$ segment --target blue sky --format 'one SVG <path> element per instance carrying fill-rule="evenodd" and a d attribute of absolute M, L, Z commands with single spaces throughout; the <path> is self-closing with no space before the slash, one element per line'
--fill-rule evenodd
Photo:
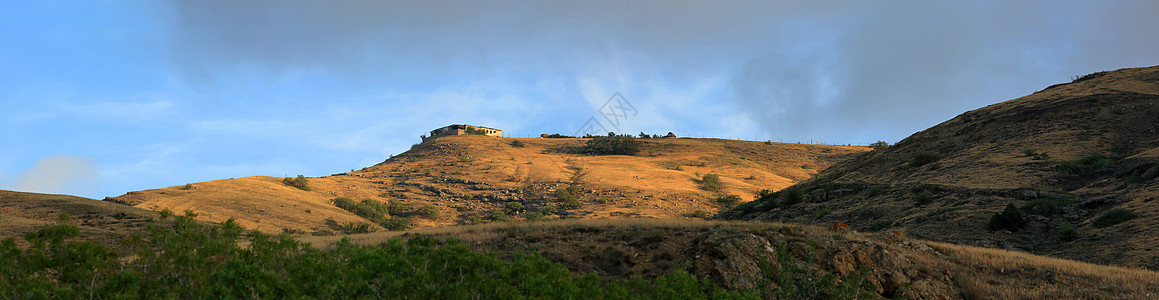
<path fill-rule="evenodd" d="M 1019 97 L 1079 75 L 1102 70 L 1159 65 L 1159 2 L 1151 1 L 799 1 L 537 1 L 529 3 L 514 1 L 2 1 L 0 12 L 0 189 L 69 194 L 98 198 L 138 190 L 244 176 L 326 175 L 369 166 L 408 149 L 426 131 L 457 122 L 500 128 L 511 134 L 574 133 L 617 91 L 636 108 L 636 114 L 622 121 L 621 131 L 770 140 L 865 144 L 879 140 L 893 142 L 968 110 Z"/>

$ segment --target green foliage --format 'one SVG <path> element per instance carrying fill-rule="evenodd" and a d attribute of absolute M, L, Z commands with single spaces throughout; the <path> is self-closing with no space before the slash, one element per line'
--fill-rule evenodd
<path fill-rule="evenodd" d="M 556 190 L 554 194 L 555 198 L 560 202 L 560 208 L 569 210 L 574 209 L 579 209 L 583 207 L 583 203 L 579 201 L 578 189 L 574 186 L 571 186 L 565 189 Z"/>
<path fill-rule="evenodd" d="M 525 147 L 525 143 L 521 141 L 517 140 L 512 140 L 510 144 L 513 147 L 520 148 Z"/>
<path fill-rule="evenodd" d="M 1066 241 L 1070 241 L 1074 239 L 1076 234 L 1075 234 L 1073 225 L 1067 221 L 1062 221 L 1058 231 L 1058 235 L 1060 239 Z"/>
<path fill-rule="evenodd" d="M 891 145 L 887 142 L 883 141 L 879 141 L 872 143 L 869 146 L 875 149 L 873 150 L 883 150 L 888 149 Z"/>
<path fill-rule="evenodd" d="M 505 213 L 510 214 L 516 214 L 525 210 L 524 206 L 521 202 L 511 201 L 513 202 L 509 202 L 505 203 L 504 208 Z"/>
<path fill-rule="evenodd" d="M 1033 157 L 1034 156 L 1038 156 L 1041 154 L 1036 151 L 1037 150 L 1031 149 L 1025 149 L 1023 152 L 1024 155 Z"/>
<path fill-rule="evenodd" d="M 917 205 L 924 205 L 928 204 L 932 202 L 934 198 L 933 194 L 928 191 L 921 191 L 915 194 L 915 200 Z"/>
<path fill-rule="evenodd" d="M 1091 222 L 1092 226 L 1096 228 L 1103 228 L 1113 226 L 1136 218 L 1139 216 L 1129 210 L 1118 208 L 1108 210 Z"/>
<path fill-rule="evenodd" d="M 32 247 L 19 249 L 12 237 L 0 242 L 0 299 L 47 298 L 179 299 L 303 298 L 344 299 L 384 297 L 406 299 L 489 299 L 534 298 L 538 299 L 611 298 L 756 298 L 751 293 L 726 291 L 681 269 L 653 279 L 604 280 L 594 274 L 576 275 L 560 264 L 551 262 L 538 255 L 518 255 L 506 261 L 493 254 L 472 251 L 459 241 L 439 242 L 431 238 L 418 237 L 407 240 L 395 238 L 380 246 L 360 247 L 342 239 L 332 250 L 319 250 L 284 235 L 271 236 L 258 232 L 247 233 L 232 220 L 220 225 L 204 225 L 187 216 L 151 225 L 148 236 L 127 239 L 123 250 L 117 251 L 89 241 L 70 241 L 79 229 L 67 224 L 49 226 L 28 234 Z"/>
<path fill-rule="evenodd" d="M 731 208 L 741 201 L 740 197 L 736 195 L 721 195 L 714 199 L 713 202 L 719 205 L 724 208 Z"/>
<path fill-rule="evenodd" d="M 398 216 L 394 216 L 379 223 L 379 225 L 391 231 L 399 231 L 406 230 L 411 228 L 411 224 L 410 220 L 404 217 Z"/>
<path fill-rule="evenodd" d="M 304 191 L 311 191 L 311 189 L 308 185 L 308 180 L 303 175 L 299 175 L 295 178 L 291 178 L 287 177 L 283 179 L 283 183 L 286 185 L 297 188 Z"/>
<path fill-rule="evenodd" d="M 1047 198 L 1041 198 L 1030 201 L 1022 206 L 1020 209 L 1028 214 L 1043 215 L 1049 215 L 1060 214 L 1063 212 L 1063 208 L 1073 205 L 1076 201 L 1070 198 L 1058 197 L 1049 197 Z"/>
<path fill-rule="evenodd" d="M 803 202 L 804 198 L 804 193 L 799 189 L 795 188 L 791 188 L 784 191 L 781 195 L 782 200 L 784 205 L 791 205 Z"/>
<path fill-rule="evenodd" d="M 330 229 L 346 234 L 350 234 L 371 233 L 377 230 L 369 223 L 361 222 L 348 222 L 339 224 L 333 219 L 326 219 L 325 223 Z"/>
<path fill-rule="evenodd" d="M 547 217 L 541 212 L 531 212 L 533 213 L 528 213 L 524 218 L 528 221 L 541 221 L 546 219 Z"/>
<path fill-rule="evenodd" d="M 183 190 L 192 190 L 194 188 L 192 184 L 187 184 L 178 189 Z"/>
<path fill-rule="evenodd" d="M 824 208 L 820 210 L 818 210 L 815 214 L 815 219 L 820 219 L 830 213 L 830 208 Z"/>
<path fill-rule="evenodd" d="M 1072 83 L 1075 83 L 1088 80 L 1099 77 L 1106 74 L 1108 72 L 1106 71 L 1099 71 L 1101 72 L 1096 72 L 1081 76 L 1077 75 L 1072 76 Z"/>
<path fill-rule="evenodd" d="M 689 214 L 690 217 L 699 218 L 707 218 L 712 215 L 708 211 L 702 210 L 696 210 Z"/>
<path fill-rule="evenodd" d="M 700 183 L 702 189 L 709 191 L 718 191 L 721 189 L 722 185 L 720 180 L 719 175 L 710 173 L 702 176 Z"/>
<path fill-rule="evenodd" d="M 942 155 L 936 152 L 928 151 L 919 152 L 912 157 L 909 163 L 910 167 L 918 167 L 926 165 L 932 163 L 941 159 Z"/>
<path fill-rule="evenodd" d="M 491 215 L 489 219 L 495 222 L 505 222 L 510 221 L 510 218 L 501 210 L 493 210 Z"/>
<path fill-rule="evenodd" d="M 334 205 L 350 212 L 374 223 L 380 223 L 386 220 L 391 212 L 388 206 L 379 201 L 368 199 L 356 203 L 351 199 L 343 197 L 339 197 L 331 200 Z"/>
<path fill-rule="evenodd" d="M 1060 161 L 1056 168 L 1064 173 L 1075 175 L 1087 174 L 1092 172 L 1099 167 L 1105 166 L 1108 162 L 1106 158 L 1100 155 L 1092 155 L 1076 160 L 1064 161 Z"/>
<path fill-rule="evenodd" d="M 879 186 L 875 186 L 871 188 L 868 191 L 867 197 L 874 197 L 880 195 L 885 191 L 882 190 L 884 189 Z"/>
<path fill-rule="evenodd" d="M 555 215 L 559 213 L 558 209 L 554 206 L 550 205 L 546 205 L 538 211 L 542 213 L 545 215 Z"/>
<path fill-rule="evenodd" d="M 1012 204 L 1008 204 L 1003 211 L 992 216 L 987 225 L 987 229 L 991 232 L 1003 229 L 1006 229 L 1012 231 L 1017 231 L 1023 227 L 1025 227 L 1027 223 L 1024 219 L 1020 210 Z"/>
<path fill-rule="evenodd" d="M 437 219 L 441 215 L 439 210 L 434 206 L 429 204 L 425 204 L 416 210 L 416 214 L 426 219 L 432 220 Z"/>
<path fill-rule="evenodd" d="M 563 135 L 556 133 L 552 134 L 541 134 L 540 137 L 543 138 L 576 138 L 573 136 L 569 136 Z"/>
<path fill-rule="evenodd" d="M 813 168 L 809 165 L 801 165 L 800 168 L 808 170 L 808 169 L 812 169 Z"/>
<path fill-rule="evenodd" d="M 869 230 L 872 231 L 880 231 L 894 225 L 895 221 L 893 220 L 878 220 L 880 221 L 876 221 L 870 225 Z"/>
<path fill-rule="evenodd" d="M 633 138 L 628 136 L 595 136 L 580 149 L 580 153 L 592 155 L 634 155 L 639 152 L 640 142 Z"/>

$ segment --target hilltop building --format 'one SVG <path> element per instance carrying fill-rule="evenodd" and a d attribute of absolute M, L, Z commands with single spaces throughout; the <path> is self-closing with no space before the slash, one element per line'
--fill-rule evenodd
<path fill-rule="evenodd" d="M 431 131 L 429 136 L 422 137 L 423 141 L 425 141 L 439 137 L 453 135 L 480 135 L 502 137 L 503 135 L 503 131 L 498 129 L 462 124 L 454 124 L 435 129 Z"/>

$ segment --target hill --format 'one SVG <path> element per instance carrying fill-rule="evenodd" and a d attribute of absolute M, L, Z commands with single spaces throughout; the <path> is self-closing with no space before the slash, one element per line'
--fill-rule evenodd
<path fill-rule="evenodd" d="M 77 224 L 82 238 L 110 244 L 114 241 L 132 234 L 144 232 L 145 224 L 157 216 L 157 212 L 91 199 L 72 196 L 19 192 L 0 190 L 0 238 L 21 236 L 39 227 L 58 223 L 62 214 L 68 215 L 73 223 Z"/>
<path fill-rule="evenodd" d="M 1022 97 L 971 111 L 913 135 L 888 148 L 875 150 L 828 168 L 814 178 L 719 215 L 725 219 L 818 223 L 845 222 L 860 230 L 900 231 L 912 237 L 970 245 L 1003 248 L 1100 263 L 1159 269 L 1159 256 L 1153 253 L 1159 246 L 1159 206 L 1154 200 L 1159 194 L 1159 117 L 1159 66 L 1095 73 Z"/>
<path fill-rule="evenodd" d="M 477 223 L 509 219 L 600 218 L 646 218 L 691 219 L 702 218 L 722 209 L 714 199 L 721 195 L 738 195 L 741 202 L 754 198 L 762 190 L 777 190 L 805 179 L 849 156 L 869 150 L 865 147 L 789 144 L 710 139 L 637 139 L 642 143 L 638 155 L 574 155 L 570 150 L 583 145 L 588 139 L 564 138 L 505 138 L 478 136 L 446 136 L 417 145 L 410 150 L 369 168 L 317 178 L 303 178 L 310 191 L 286 185 L 281 178 L 260 176 L 220 180 L 128 193 L 109 200 L 151 210 L 194 211 L 202 221 L 222 222 L 232 217 L 245 227 L 270 232 L 329 234 L 341 231 L 400 229 L 402 223 L 418 228 Z M 718 174 L 718 190 L 708 190 L 701 182 L 705 174 Z"/>
<path fill-rule="evenodd" d="M 1159 272 L 1098 265 L 1011 251 L 916 240 L 888 233 L 864 233 L 831 226 L 807 226 L 780 223 L 637 219 L 613 220 L 564 220 L 528 223 L 502 223 L 421 229 L 405 233 L 392 232 L 351 235 L 347 237 L 300 237 L 318 248 L 332 248 L 342 238 L 359 245 L 380 245 L 394 238 L 434 238 L 443 243 L 451 239 L 464 241 L 472 250 L 494 252 L 507 259 L 531 252 L 567 266 L 573 273 L 594 273 L 606 279 L 655 278 L 680 269 L 732 290 L 758 289 L 767 297 L 794 299 L 831 295 L 835 291 L 864 289 L 884 298 L 933 299 L 1020 299 L 1147 298 L 1159 293 Z"/>

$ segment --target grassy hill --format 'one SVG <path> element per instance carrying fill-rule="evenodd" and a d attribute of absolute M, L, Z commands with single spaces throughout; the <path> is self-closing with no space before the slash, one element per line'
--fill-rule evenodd
<path fill-rule="evenodd" d="M 825 170 L 812 179 L 723 214 L 720 218 L 826 224 L 841 221 L 863 231 L 899 231 L 909 236 L 947 242 L 1017 250 L 1100 263 L 1159 269 L 1159 238 L 1159 204 L 1153 201 L 1159 194 L 1159 96 L 1159 66 L 1094 73 L 1067 83 L 1052 86 L 1027 96 L 974 110 L 915 134 L 890 147 L 869 152 Z M 995 218 L 1010 205 L 1012 211 Z"/>
<path fill-rule="evenodd" d="M 74 223 L 78 224 L 81 236 L 86 239 L 109 242 L 137 233 L 144 232 L 144 224 L 157 216 L 157 212 L 112 203 L 74 196 L 31 193 L 0 190 L 0 237 L 16 237 L 45 225 L 56 224 L 62 214 L 68 215 Z"/>
<path fill-rule="evenodd" d="M 403 222 L 417 228 L 479 223 L 505 219 L 610 218 L 698 219 L 718 212 L 723 206 L 714 200 L 723 195 L 737 195 L 741 202 L 754 199 L 761 190 L 777 190 L 806 179 L 833 164 L 870 148 L 859 147 L 773 143 L 710 139 L 639 139 L 641 146 L 637 155 L 579 155 L 567 150 L 582 146 L 589 139 L 505 138 L 478 136 L 448 136 L 424 143 L 379 164 L 359 170 L 317 178 L 304 178 L 309 191 L 289 186 L 280 178 L 260 176 L 220 180 L 128 193 L 111 200 L 153 210 L 194 211 L 202 221 L 222 222 L 232 217 L 245 227 L 273 233 L 283 232 L 327 234 L 346 230 L 340 226 L 367 222 L 370 230 L 384 230 Z M 707 174 L 717 174 L 717 189 L 708 188 L 702 181 Z M 339 208 L 333 200 L 340 197 L 349 199 L 348 209 Z M 359 206 L 366 199 L 374 202 Z M 363 212 L 362 217 L 350 210 Z"/>

